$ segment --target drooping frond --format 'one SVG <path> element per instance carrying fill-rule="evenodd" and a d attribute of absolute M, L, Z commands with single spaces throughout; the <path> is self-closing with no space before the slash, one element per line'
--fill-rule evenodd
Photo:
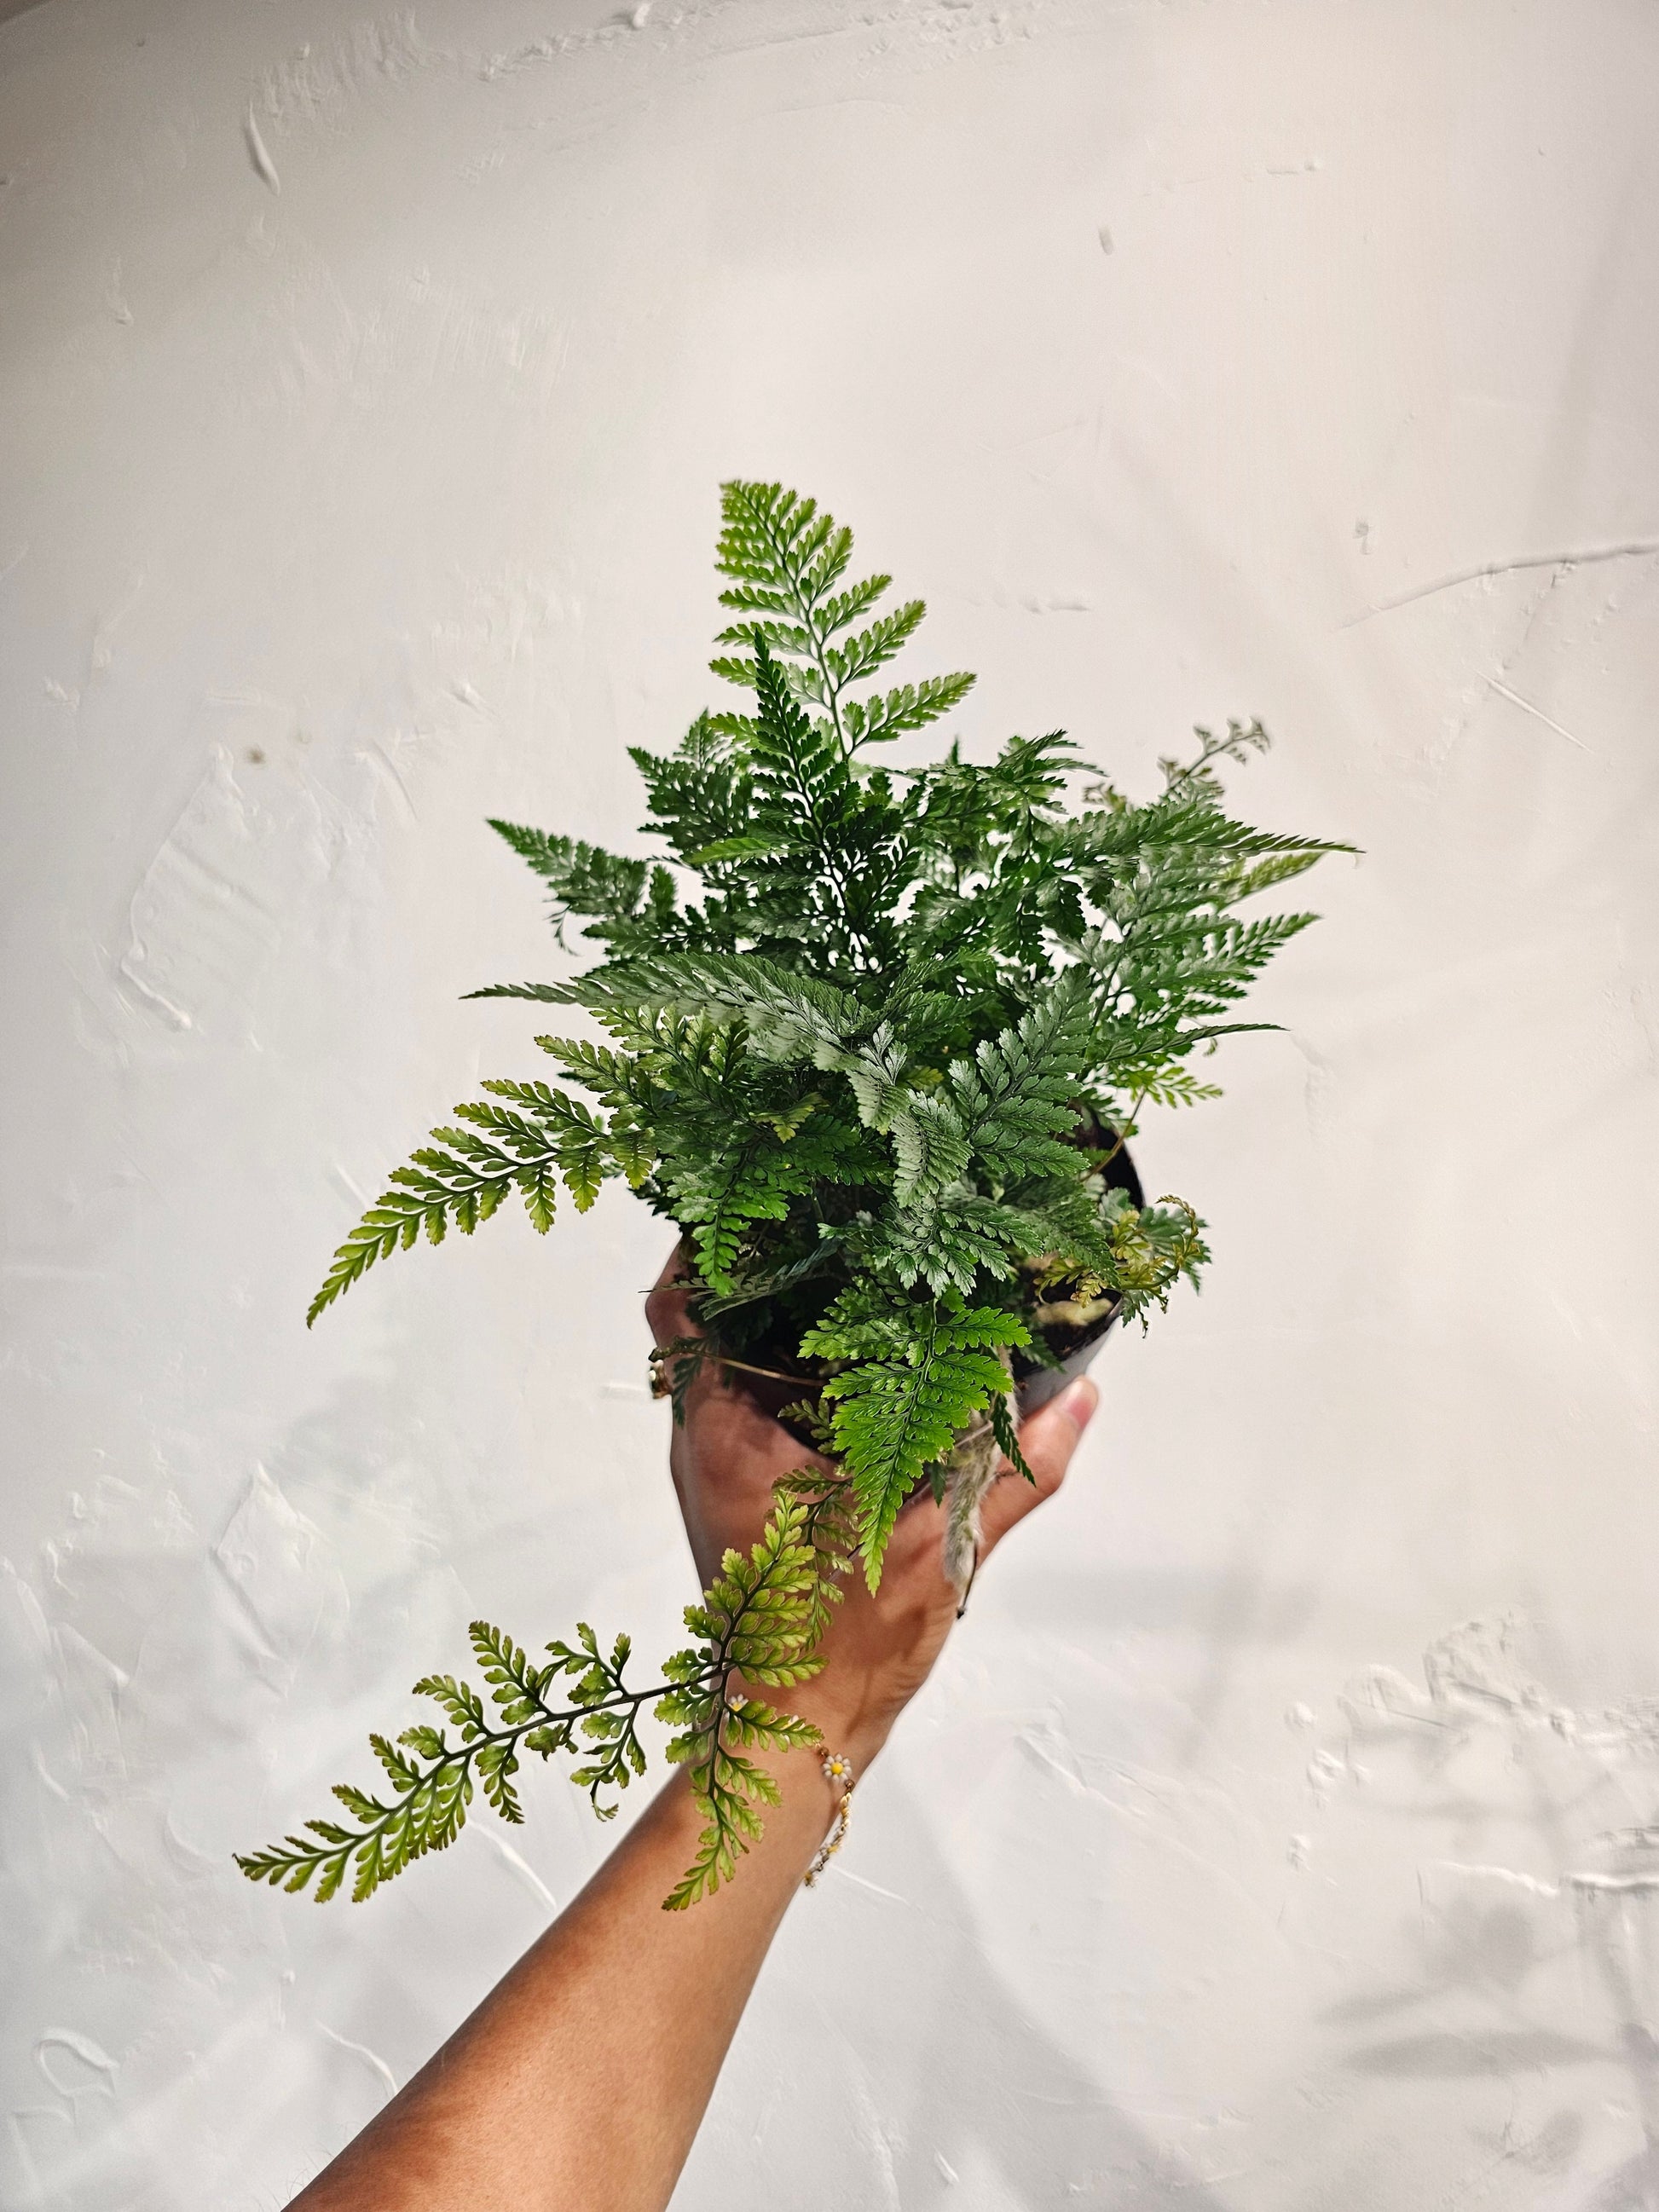
<path fill-rule="evenodd" d="M 580 1211 L 591 1205 L 603 1180 L 637 1165 L 586 1106 L 545 1085 L 496 1080 L 483 1086 L 514 1102 L 509 1107 L 478 1101 L 456 1106 L 459 1124 L 434 1129 L 432 1144 L 415 1151 L 408 1164 L 391 1171 L 391 1183 L 340 1247 L 307 1314 L 307 1326 L 378 1261 L 413 1245 L 422 1232 L 433 1244 L 441 1243 L 452 1225 L 467 1235 L 494 1215 L 510 1190 L 520 1192 L 537 1232 L 544 1234 L 554 1218 L 556 1178 L 562 1177 Z"/>
<path fill-rule="evenodd" d="M 667 1910 L 683 1910 L 732 1878 L 738 1859 L 761 1833 L 760 1807 L 778 1802 L 778 1788 L 771 1771 L 748 1755 L 756 1749 L 784 1752 L 820 1741 L 811 1723 L 749 1694 L 734 1698 L 729 1686 L 734 1672 L 748 1684 L 787 1690 L 818 1671 L 815 1646 L 824 1626 L 823 1559 L 813 1534 L 811 1507 L 801 1495 L 786 1493 L 748 1556 L 729 1549 L 700 1604 L 685 1612 L 695 1644 L 665 1662 L 663 1672 L 674 1686 L 656 1706 L 657 1717 L 678 1729 L 665 1755 L 688 1769 L 693 1795 L 705 1821 L 692 1866 L 665 1901 Z"/>
<path fill-rule="evenodd" d="M 523 1820 L 517 1778 L 525 1755 L 574 1757 L 571 1777 L 603 1820 L 615 1816 L 618 1793 L 647 1771 L 639 1723 L 648 1711 L 676 1729 L 665 1756 L 689 1767 L 693 1791 L 708 1824 L 693 1865 L 664 1904 L 679 1910 L 732 1876 L 738 1859 L 761 1832 L 760 1806 L 778 1802 L 774 1776 L 748 1755 L 757 1749 L 781 1753 L 819 1740 L 811 1723 L 730 1688 L 735 1674 L 750 1685 L 787 1690 L 818 1671 L 817 1649 L 848 1566 L 852 1538 L 842 1483 L 807 1468 L 781 1481 L 765 1529 L 748 1556 L 730 1551 L 701 1602 L 684 1615 L 695 1644 L 665 1661 L 658 1681 L 635 1688 L 627 1679 L 631 1639 L 619 1634 L 606 1650 L 587 1623 L 579 1623 L 574 1642 L 553 1641 L 541 1662 L 490 1623 L 475 1620 L 469 1633 L 487 1692 L 447 1674 L 423 1677 L 413 1692 L 437 1704 L 447 1725 L 413 1724 L 393 1743 L 376 1734 L 369 1741 L 391 1786 L 383 1796 L 343 1784 L 334 1791 L 352 1820 L 313 1820 L 277 1844 L 236 1857 L 247 1877 L 330 1901 L 351 1875 L 353 1899 L 361 1902 L 426 1852 L 447 1847 L 460 1832 L 477 1790 L 509 1825 Z"/>

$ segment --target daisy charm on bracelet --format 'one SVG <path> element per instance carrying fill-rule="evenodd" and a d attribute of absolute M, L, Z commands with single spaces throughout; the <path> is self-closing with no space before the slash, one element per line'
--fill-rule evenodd
<path fill-rule="evenodd" d="M 845 1838 L 849 1826 L 852 1796 L 856 1778 L 851 1761 L 843 1755 L 826 1749 L 820 1753 L 820 1762 L 824 1777 L 837 1795 L 837 1806 L 832 1826 L 812 1859 L 804 1876 L 804 1887 L 812 1887 Z"/>

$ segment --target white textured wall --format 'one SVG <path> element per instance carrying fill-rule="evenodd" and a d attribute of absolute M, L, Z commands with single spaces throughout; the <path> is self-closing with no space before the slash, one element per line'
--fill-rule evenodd
<path fill-rule="evenodd" d="M 5 973 L 1 2203 L 86 2212 L 274 2207 L 405 2078 L 596 1863 L 602 1832 L 552 1772 L 511 1849 L 488 1820 L 366 1909 L 318 1908 L 246 1885 L 228 1857 L 311 1813 L 479 1610 L 539 1638 L 584 1615 L 665 1648 L 689 1589 L 635 1310 L 661 1235 L 621 1197 L 538 1246 L 521 1218 L 384 1269 L 307 1338 L 302 1307 L 361 1198 L 480 1072 L 534 1072 L 529 1010 L 456 1002 L 470 985 L 552 967 L 533 884 L 482 826 L 490 811 L 627 842 L 639 808 L 624 743 L 672 741 L 705 697 L 717 478 L 774 472 L 821 493 L 933 611 L 927 663 L 984 672 L 960 726 L 980 740 L 1063 722 L 1142 787 L 1191 721 L 1259 712 L 1280 739 L 1240 796 L 1262 818 L 1363 843 L 1316 880 L 1329 919 L 1279 962 L 1263 997 L 1289 1033 L 1231 1048 L 1226 1103 L 1146 1134 L 1143 1165 L 1211 1218 L 1212 1284 L 1103 1364 L 1106 1404 L 1066 1495 L 1012 1544 L 867 1794 L 835 1880 L 793 1913 L 734 2051 L 680 2204 L 1348 2212 L 1659 2205 L 1659 1501 L 1654 1470 L 1656 958 L 1659 17 L 1641 0 L 716 1 L 606 15 L 601 0 L 446 0 L 369 18 L 339 0 L 54 0 L 0 27 L 0 647 Z"/>

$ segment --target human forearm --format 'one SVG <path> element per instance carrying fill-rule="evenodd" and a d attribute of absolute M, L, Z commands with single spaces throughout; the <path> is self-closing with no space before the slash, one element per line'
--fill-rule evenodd
<path fill-rule="evenodd" d="M 781 1797 L 735 1881 L 688 1912 L 664 1913 L 661 1904 L 692 1855 L 702 1821 L 684 1775 L 670 1782 L 580 1893 L 386 2111 L 295 2203 L 292 2212 L 655 2212 L 667 2202 L 773 1935 L 834 1814 L 835 1798 L 815 1756 L 799 1752 L 775 1764 Z"/>
<path fill-rule="evenodd" d="M 683 1773 L 665 1789 L 580 1894 L 426 2067 L 291 2208 L 291 2212 L 656 2212 L 667 2203 L 769 1943 L 835 1814 L 838 1797 L 811 1750 L 755 1754 L 773 1771 L 781 1795 L 730 1883 L 683 1912 L 661 1908 L 696 1854 L 703 1820 Z M 878 1597 L 853 1576 L 832 1614 L 816 1677 L 758 1692 L 815 1723 L 827 1749 L 846 1755 L 860 1778 L 932 1665 L 957 1615 L 957 1592 L 941 1571 L 943 1513 L 925 1494 L 899 1515 Z M 695 1385 L 686 1425 L 674 1432 L 672 1469 L 702 1579 L 707 1583 L 728 1547 L 752 1541 L 780 1480 L 801 1464 L 800 1445 L 711 1371 Z M 1082 1382 L 1036 1413 L 1020 1435 L 1034 1481 L 1004 1479 L 985 1503 L 984 1551 L 1058 1486 L 1095 1394 Z M 659 1317 L 659 1339 L 684 1327 L 671 1300 Z"/>

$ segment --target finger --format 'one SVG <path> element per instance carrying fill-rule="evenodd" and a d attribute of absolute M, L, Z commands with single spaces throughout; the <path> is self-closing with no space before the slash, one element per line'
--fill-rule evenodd
<path fill-rule="evenodd" d="M 987 1493 L 981 1510 L 984 1537 L 981 1558 L 986 1557 L 1005 1534 L 1059 1489 L 1079 1439 L 1099 1401 L 1098 1389 L 1087 1377 L 1079 1376 L 1065 1390 L 1031 1417 L 1018 1431 L 1019 1447 L 1036 1480 L 1030 1483 L 1005 1464 L 1004 1474 Z"/>
<path fill-rule="evenodd" d="M 702 1338 L 705 1333 L 691 1313 L 688 1290 L 692 1276 L 683 1243 L 672 1250 L 645 1302 L 645 1316 L 655 1345 L 659 1350 L 683 1340 Z M 678 1438 L 686 1420 L 711 1397 L 731 1396 L 729 1379 L 718 1362 L 701 1360 L 681 1400 L 682 1419 L 675 1426 Z M 667 1396 L 675 1362 L 653 1362 L 653 1396 Z"/>
<path fill-rule="evenodd" d="M 769 1498 L 771 1485 L 782 1474 L 813 1466 L 828 1469 L 831 1462 L 801 1443 L 744 1389 L 740 1380 L 719 1358 L 704 1358 L 683 1396 L 683 1419 L 675 1425 L 670 1464 L 683 1506 L 687 1503 L 682 1443 L 695 1433 L 702 1449 L 697 1455 L 704 1465 L 747 1468 Z M 702 1337 L 706 1334 L 691 1314 L 686 1288 L 692 1273 L 681 1245 L 669 1257 L 646 1301 L 646 1315 L 656 1344 L 660 1347 L 686 1337 Z M 659 1367 L 658 1389 L 666 1395 Z"/>
<path fill-rule="evenodd" d="M 690 1314 L 684 1285 L 690 1274 L 683 1247 L 677 1244 L 646 1300 L 646 1319 L 659 1347 L 682 1337 L 702 1334 Z"/>

